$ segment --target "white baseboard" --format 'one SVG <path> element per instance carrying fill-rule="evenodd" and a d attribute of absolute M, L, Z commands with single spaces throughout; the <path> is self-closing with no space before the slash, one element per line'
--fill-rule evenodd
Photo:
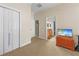
<path fill-rule="evenodd" d="M 22 47 L 31 43 L 31 39 L 30 41 L 28 41 L 24 44 L 23 44 L 19 47 Z"/>

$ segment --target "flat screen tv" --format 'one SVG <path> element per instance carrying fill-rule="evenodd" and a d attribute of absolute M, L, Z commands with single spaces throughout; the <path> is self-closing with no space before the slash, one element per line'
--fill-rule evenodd
<path fill-rule="evenodd" d="M 73 37 L 71 36 L 73 36 L 72 31 L 72 29 L 58 29 L 58 35 L 65 36 Z"/>

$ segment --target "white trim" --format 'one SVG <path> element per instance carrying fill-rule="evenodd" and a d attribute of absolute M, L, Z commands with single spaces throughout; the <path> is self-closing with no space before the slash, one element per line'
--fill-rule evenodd
<path fill-rule="evenodd" d="M 25 43 L 21 45 L 20 43 L 20 47 L 26 46 L 27 45 L 31 43 L 31 39 L 30 41 L 28 41 Z"/>
<path fill-rule="evenodd" d="M 46 41 L 47 39 L 47 16 L 46 18 Z"/>
<path fill-rule="evenodd" d="M 20 10 L 14 8 L 3 4 L 0 4 L 0 8 L 1 7 L 13 10 L 17 12 L 20 12 Z"/>

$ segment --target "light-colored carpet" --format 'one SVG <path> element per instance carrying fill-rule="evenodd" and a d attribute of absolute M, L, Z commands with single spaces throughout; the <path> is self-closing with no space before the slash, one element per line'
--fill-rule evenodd
<path fill-rule="evenodd" d="M 60 47 L 56 46 L 56 40 L 57 39 L 53 38 L 49 40 L 47 40 L 36 38 L 32 38 L 32 43 L 25 46 L 21 48 L 15 50 L 6 54 L 3 55 L 8 56 L 75 56 L 79 55 L 79 52 L 75 51 L 73 51 Z"/>

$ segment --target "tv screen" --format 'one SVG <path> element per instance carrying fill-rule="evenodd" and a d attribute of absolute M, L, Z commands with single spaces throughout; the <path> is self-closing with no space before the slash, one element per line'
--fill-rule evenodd
<path fill-rule="evenodd" d="M 72 29 L 58 29 L 58 35 L 67 36 L 72 36 Z"/>

